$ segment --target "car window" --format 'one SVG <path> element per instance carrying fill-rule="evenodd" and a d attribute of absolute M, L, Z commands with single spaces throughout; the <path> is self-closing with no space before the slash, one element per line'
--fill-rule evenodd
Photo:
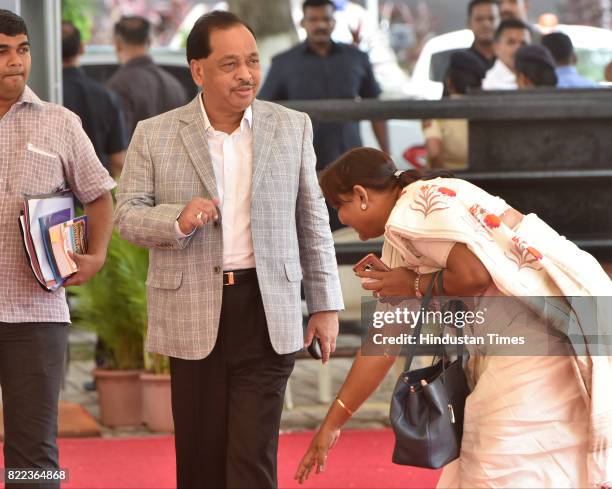
<path fill-rule="evenodd" d="M 431 81 L 438 82 L 443 82 L 450 62 L 450 58 L 453 53 L 458 51 L 462 51 L 464 49 L 455 49 L 451 50 L 443 51 L 433 54 L 431 60 L 429 77 Z"/>

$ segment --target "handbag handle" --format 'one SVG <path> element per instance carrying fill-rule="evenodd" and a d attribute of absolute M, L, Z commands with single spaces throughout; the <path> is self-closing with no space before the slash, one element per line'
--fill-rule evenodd
<path fill-rule="evenodd" d="M 420 309 L 423 313 L 419 315 L 419 319 L 414 329 L 413 336 L 415 340 L 419 338 L 422 330 L 424 312 L 426 311 L 433 296 L 434 283 L 438 282 L 438 290 L 442 296 L 443 294 L 443 270 L 439 270 L 434 276 L 422 300 Z M 404 373 L 407 373 L 410 369 L 413 360 L 415 355 L 413 347 L 413 354 L 406 354 L 406 360 L 404 368 Z M 463 359 L 464 346 L 462 342 L 458 341 L 457 344 L 457 354 L 458 358 L 462 363 Z M 450 301 L 449 304 L 455 303 L 458 301 Z M 443 352 L 445 346 L 441 345 Z M 462 327 L 462 336 L 464 335 Z M 444 370 L 444 363 L 443 361 L 443 372 Z"/>
<path fill-rule="evenodd" d="M 459 341 L 457 343 L 457 358 L 461 365 L 463 363 L 463 358 L 464 346 L 463 342 Z M 456 300 L 452 300 L 447 303 L 448 307 L 449 306 L 447 310 L 451 311 L 455 314 L 460 308 L 452 308 L 453 304 L 461 304 L 463 307 L 463 302 Z M 442 361 L 442 379 L 444 383 L 446 382 L 445 375 L 446 366 L 444 361 Z M 462 337 L 465 335 L 463 327 L 459 328 L 455 326 L 455 335 L 459 337 L 458 330 L 461 329 Z M 444 346 L 442 346 L 443 354 L 444 356 Z"/>

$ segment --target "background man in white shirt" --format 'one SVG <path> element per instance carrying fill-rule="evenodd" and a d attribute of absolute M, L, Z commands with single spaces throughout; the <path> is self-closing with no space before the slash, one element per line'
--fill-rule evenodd
<path fill-rule="evenodd" d="M 530 43 L 531 37 L 529 26 L 520 20 L 515 19 L 511 19 L 501 22 L 496 32 L 495 37 L 494 48 L 497 59 L 494 65 L 487 73 L 482 86 L 484 90 L 515 90 L 518 88 L 514 66 L 514 56 L 519 48 Z"/>
<path fill-rule="evenodd" d="M 187 55 L 194 81 L 204 90 L 190 104 L 138 124 L 129 148 L 117 198 L 116 222 L 122 237 L 151 249 L 148 279 L 148 350 L 171 356 L 172 398 L 179 488 L 276 487 L 278 433 L 286 383 L 293 368 L 295 352 L 317 337 L 321 340 L 324 363 L 334 349 L 338 330 L 337 312 L 343 306 L 328 216 L 316 175 L 311 123 L 307 115 L 254 99 L 261 78 L 256 41 L 249 27 L 231 13 L 214 11 L 199 18 L 187 39 Z M 305 339 L 303 335 L 300 290 L 302 279 L 310 318 Z"/>

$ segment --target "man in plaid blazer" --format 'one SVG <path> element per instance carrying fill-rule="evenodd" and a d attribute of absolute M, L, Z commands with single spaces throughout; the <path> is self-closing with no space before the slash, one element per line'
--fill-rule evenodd
<path fill-rule="evenodd" d="M 277 487 L 276 464 L 279 425 L 286 382 L 294 366 L 294 353 L 317 337 L 321 340 L 324 363 L 334 349 L 338 328 L 337 312 L 343 305 L 327 211 L 316 177 L 311 123 L 307 115 L 254 99 L 261 78 L 255 39 L 250 28 L 232 13 L 215 11 L 199 18 L 187 40 L 187 55 L 194 80 L 203 90 L 190 104 L 140 123 L 130 144 L 117 196 L 116 223 L 123 238 L 151 249 L 147 284 L 149 317 L 148 350 L 171 356 L 173 417 L 175 421 L 178 487 Z M 303 339 L 300 286 L 302 282 L 311 319 Z"/>

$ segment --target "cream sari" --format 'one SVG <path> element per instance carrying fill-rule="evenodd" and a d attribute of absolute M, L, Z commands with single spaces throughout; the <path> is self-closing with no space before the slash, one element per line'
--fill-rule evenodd
<path fill-rule="evenodd" d="M 605 338 L 610 339 L 612 315 L 606 300 L 596 300 L 597 296 L 612 296 L 612 285 L 609 278 L 593 258 L 559 235 L 536 216 L 528 214 L 514 231 L 504 225 L 499 217 L 508 207 L 504 201 L 465 181 L 452 178 L 416 182 L 406 188 L 387 222 L 383 260 L 393 266 L 405 265 L 423 274 L 444 268 L 449 251 L 455 243 L 465 243 L 489 271 L 495 284 L 484 294 L 513 296 L 525 301 L 529 312 L 511 326 L 514 332 L 540 325 L 544 342 L 549 327 L 562 330 L 574 355 L 518 357 L 488 356 L 472 358 L 467 371 L 474 389 L 467 401 L 461 457 L 445 468 L 439 487 L 594 487 L 612 479 L 612 356 Z M 594 343 L 589 335 L 605 339 Z M 586 311 L 583 303 L 593 300 Z M 580 297 L 580 302 L 572 301 L 571 297 Z"/>

